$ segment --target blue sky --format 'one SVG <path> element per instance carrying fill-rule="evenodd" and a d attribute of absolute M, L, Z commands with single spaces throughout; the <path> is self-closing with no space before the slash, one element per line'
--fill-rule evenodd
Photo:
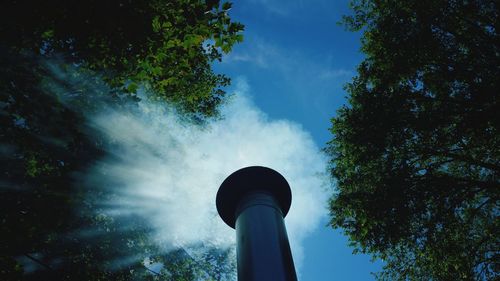
<path fill-rule="evenodd" d="M 235 2 L 230 12 L 232 19 L 245 24 L 245 41 L 234 48 L 233 52 L 224 58 L 223 62 L 214 66 L 217 72 L 228 74 L 234 82 L 243 81 L 248 85 L 250 94 L 256 106 L 268 115 L 270 119 L 286 119 L 300 124 L 304 130 L 311 134 L 318 147 L 322 148 L 331 138 L 329 131 L 330 119 L 344 102 L 346 94 L 342 86 L 351 79 L 363 57 L 360 51 L 360 34 L 346 31 L 337 24 L 343 14 L 349 13 L 348 1 L 308 0 L 244 0 Z M 339 230 L 333 230 L 325 226 L 310 234 L 304 244 L 304 259 L 300 274 L 302 281 L 340 280 L 374 280 L 370 273 L 381 269 L 381 262 L 372 263 L 367 255 L 353 255 L 346 238 Z M 322 225 L 328 224 L 326 219 Z"/>

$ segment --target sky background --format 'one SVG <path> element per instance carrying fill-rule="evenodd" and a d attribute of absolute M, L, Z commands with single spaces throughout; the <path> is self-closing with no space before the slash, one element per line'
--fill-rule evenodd
<path fill-rule="evenodd" d="M 363 55 L 360 51 L 360 34 L 347 31 L 337 23 L 343 15 L 350 13 L 348 1 L 338 0 L 243 0 L 234 2 L 230 14 L 232 19 L 245 24 L 244 42 L 236 46 L 230 54 L 223 58 L 223 62 L 214 65 L 215 70 L 231 77 L 235 86 L 242 83 L 248 85 L 248 92 L 255 105 L 273 120 L 285 119 L 299 124 L 303 129 L 311 134 L 317 146 L 323 148 L 331 138 L 329 130 L 330 120 L 335 114 L 336 110 L 346 102 L 346 93 L 342 87 L 356 74 L 356 66 L 363 60 Z M 328 222 L 326 218 L 321 227 L 307 237 L 304 244 L 304 258 L 300 272 L 301 281 L 342 280 L 375 280 L 369 272 L 377 272 L 381 267 L 381 262 L 371 262 L 369 256 L 358 254 L 354 256 L 346 238 L 340 231 L 327 227 Z M 228 92 L 235 90 L 229 87 Z"/>

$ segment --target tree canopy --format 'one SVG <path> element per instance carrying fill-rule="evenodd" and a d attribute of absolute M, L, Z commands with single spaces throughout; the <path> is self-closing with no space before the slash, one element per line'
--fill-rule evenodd
<path fill-rule="evenodd" d="M 385 262 L 384 269 L 377 275 L 380 280 L 493 280 L 500 276 L 500 140 L 499 95 L 500 67 L 499 5 L 497 1 L 388 1 L 355 0 L 351 2 L 353 14 L 344 18 L 343 22 L 351 31 L 362 31 L 362 50 L 366 56 L 359 66 L 357 76 L 345 86 L 348 93 L 348 104 L 340 109 L 332 120 L 332 138 L 326 150 L 331 157 L 331 173 L 337 184 L 337 191 L 330 201 L 332 227 L 344 229 L 356 251 L 369 253 Z"/>
<path fill-rule="evenodd" d="M 242 40 L 243 24 L 232 22 L 228 14 L 231 3 L 211 0 L 147 1 L 119 0 L 101 1 L 22 1 L 7 0 L 0 3 L 0 174 L 0 280 L 156 280 L 160 278 L 180 280 L 226 280 L 232 277 L 234 266 L 231 262 L 231 252 L 198 245 L 205 248 L 206 256 L 192 257 L 181 248 L 166 254 L 148 238 L 149 230 L 141 218 L 130 216 L 126 217 L 127 230 L 121 222 L 99 212 L 94 199 L 113 198 L 113 193 L 105 192 L 101 186 L 83 188 L 75 181 L 74 174 L 85 169 L 103 157 L 106 140 L 90 132 L 82 115 L 71 108 L 50 91 L 55 88 L 72 95 L 78 104 L 71 105 L 91 112 L 104 100 L 117 108 L 126 104 L 131 107 L 138 99 L 138 87 L 145 87 L 150 98 L 169 102 L 183 114 L 196 121 L 217 115 L 217 107 L 224 99 L 223 87 L 229 83 L 229 77 L 212 72 L 211 63 L 222 58 L 223 53 L 229 52 L 234 44 Z M 55 76 L 47 65 L 48 61 L 67 71 L 78 83 Z M 162 262 L 165 270 L 152 274 L 143 264 L 146 256 L 151 263 Z M 93 229 L 92 235 L 83 238 L 76 234 L 83 229 Z M 130 259 L 118 267 L 113 264 L 117 258 Z"/>
<path fill-rule="evenodd" d="M 223 75 L 214 74 L 210 66 L 210 62 L 221 59 L 222 53 L 229 52 L 234 44 L 242 41 L 243 24 L 232 22 L 227 13 L 232 4 L 228 2 L 192 0 L 166 1 L 162 0 L 143 1 L 122 0 L 102 1 L 94 0 L 86 1 L 70 0 L 66 1 L 52 0 L 40 2 L 36 1 L 23 0 L 21 1 L 3 1 L 0 13 L 0 33 L 2 37 L 1 46 L 15 52 L 29 52 L 45 56 L 58 55 L 62 56 L 66 62 L 71 62 L 104 75 L 109 84 L 123 91 L 135 93 L 140 83 L 151 87 L 158 97 L 181 105 L 181 109 L 207 115 L 214 115 L 216 106 L 222 101 L 224 93 L 220 87 L 228 85 L 229 79 Z"/>

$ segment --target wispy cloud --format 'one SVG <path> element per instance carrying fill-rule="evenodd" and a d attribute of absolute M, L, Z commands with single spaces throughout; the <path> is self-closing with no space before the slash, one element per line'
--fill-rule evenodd
<path fill-rule="evenodd" d="M 350 70 L 342 69 L 328 69 L 319 74 L 319 78 L 324 79 L 332 79 L 339 78 L 352 77 L 354 74 L 354 72 Z"/>
<path fill-rule="evenodd" d="M 281 16 L 289 16 L 301 10 L 306 5 L 310 4 L 311 1 L 297 0 L 248 0 L 249 3 L 260 6 L 259 8 L 263 11 L 276 15 Z"/>
<path fill-rule="evenodd" d="M 265 56 L 261 53 L 257 54 L 253 56 L 248 53 L 235 53 L 237 54 L 232 54 L 226 57 L 225 56 L 224 62 L 244 62 L 254 64 L 258 66 L 263 68 L 267 68 L 269 66 L 268 61 Z"/>
<path fill-rule="evenodd" d="M 342 87 L 354 75 L 354 71 L 339 65 L 335 57 L 314 55 L 308 54 L 299 49 L 285 48 L 257 37 L 250 37 L 245 46 L 240 47 L 223 59 L 223 63 L 234 64 L 238 67 L 250 69 L 254 68 L 259 75 L 253 78 L 261 80 L 272 77 L 273 82 L 280 85 L 280 92 L 272 92 L 277 95 L 284 97 L 281 101 L 299 105 L 298 109 L 309 115 L 313 114 L 327 122 L 333 113 L 335 101 L 341 100 L 344 96 Z M 328 124 L 324 123 L 327 128 Z"/>
<path fill-rule="evenodd" d="M 293 202 L 286 220 L 290 242 L 296 263 L 299 269 L 303 256 L 302 242 L 320 223 L 327 215 L 327 190 L 326 159 L 307 132 L 298 124 L 285 120 L 271 120 L 248 99 L 250 87 L 244 79 L 239 79 L 232 99 L 222 109 L 223 119 L 212 122 L 205 127 L 196 126 L 185 122 L 167 104 L 149 101 L 145 97 L 133 111 L 107 104 L 97 112 L 80 112 L 87 117 L 87 124 L 98 138 L 107 140 L 108 144 L 103 147 L 105 155 L 90 168 L 79 175 L 78 181 L 87 186 L 95 186 L 115 196 L 103 199 L 96 211 L 126 223 L 129 216 L 139 217 L 150 226 L 153 232 L 151 238 L 167 251 L 180 247 L 189 250 L 191 246 L 201 244 L 219 248 L 235 247 L 235 232 L 218 217 L 215 205 L 216 192 L 224 179 L 233 172 L 243 167 L 257 165 L 271 167 L 284 175 L 292 187 Z M 77 112 L 83 110 L 72 106 L 72 96 L 62 99 Z M 69 75 L 58 72 L 61 81 L 72 82 Z M 91 99 L 100 99 L 89 92 L 85 96 Z M 55 93 L 59 96 L 66 93 Z"/>
<path fill-rule="evenodd" d="M 236 63 L 241 62 L 250 64 L 262 68 L 272 69 L 282 75 L 292 77 L 290 76 L 301 77 L 327 79 L 343 79 L 348 78 L 353 75 L 353 71 L 335 66 L 334 58 L 328 57 L 320 61 L 310 58 L 305 54 L 298 50 L 283 48 L 259 38 L 252 38 L 244 48 L 235 49 L 233 53 L 226 55 L 223 60 L 223 63 Z"/>

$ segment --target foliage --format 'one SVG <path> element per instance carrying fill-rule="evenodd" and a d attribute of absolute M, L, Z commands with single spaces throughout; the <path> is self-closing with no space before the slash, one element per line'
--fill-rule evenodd
<path fill-rule="evenodd" d="M 210 66 L 210 62 L 221 59 L 222 53 L 228 53 L 234 44 L 242 41 L 243 24 L 232 22 L 227 12 L 232 6 L 229 2 L 189 0 L 166 1 L 162 0 L 144 1 L 122 0 L 102 1 L 95 0 L 85 1 L 72 0 L 66 1 L 51 0 L 47 1 L 3 1 L 0 11 L 0 32 L 3 40 L 1 44 L 15 52 L 26 51 L 47 56 L 62 54 L 66 62 L 72 62 L 88 69 L 104 73 L 109 83 L 120 90 L 135 93 L 139 85 L 145 84 L 153 90 L 159 98 L 178 104 L 187 112 L 205 115 L 215 115 L 217 106 L 221 102 L 225 92 L 220 88 L 229 84 L 229 79 L 223 75 L 214 74 Z"/>
<path fill-rule="evenodd" d="M 135 93 L 139 85 L 144 86 L 158 98 L 176 104 L 181 112 L 198 120 L 217 114 L 217 106 L 223 101 L 224 93 L 221 88 L 230 81 L 227 77 L 212 72 L 210 62 L 221 59 L 222 53 L 230 51 L 233 45 L 241 40 L 242 24 L 231 22 L 227 12 L 232 4 L 218 1 L 181 0 L 177 1 L 3 1 L 0 5 L 0 170 L 0 280 L 169 280 L 171 274 L 192 280 L 201 277 L 228 280 L 234 267 L 227 266 L 232 253 L 206 248 L 212 255 L 200 258 L 183 254 L 182 249 L 165 254 L 150 240 L 148 227 L 140 218 L 129 216 L 122 221 L 113 219 L 100 212 L 96 201 L 115 195 L 105 192 L 101 186 L 84 187 L 75 181 L 75 174 L 91 166 L 103 156 L 103 148 L 106 143 L 85 126 L 84 117 L 67 106 L 61 98 L 49 93 L 52 86 L 74 97 L 72 108 L 83 108 L 87 111 L 98 110 L 102 102 L 113 104 L 114 108 L 133 106 L 138 99 Z M 46 62 L 49 60 L 65 67 L 78 69 L 72 75 L 83 76 L 83 84 L 75 85 L 64 79 L 56 80 Z M 165 264 L 165 269 L 157 275 L 147 270 L 142 263 L 145 257 Z M 179 265 L 173 269 L 167 263 L 173 260 Z M 209 263 L 209 259 L 216 259 L 221 263 Z M 89 89 L 98 90 L 89 96 Z M 93 230 L 81 237 L 84 230 Z"/>
<path fill-rule="evenodd" d="M 350 30 L 363 32 L 362 50 L 367 56 L 358 68 L 358 75 L 346 87 L 349 97 L 349 104 L 340 109 L 332 122 L 333 137 L 326 150 L 331 157 L 331 171 L 338 184 L 338 191 L 331 199 L 331 226 L 343 228 L 357 250 L 384 260 L 385 265 L 378 278 L 382 280 L 493 280 L 500 276 L 500 158 L 500 127 L 498 94 L 500 71 L 499 5 L 497 1 L 378 1 L 361 0 L 351 2 L 355 14 L 344 17 L 344 23 Z"/>

